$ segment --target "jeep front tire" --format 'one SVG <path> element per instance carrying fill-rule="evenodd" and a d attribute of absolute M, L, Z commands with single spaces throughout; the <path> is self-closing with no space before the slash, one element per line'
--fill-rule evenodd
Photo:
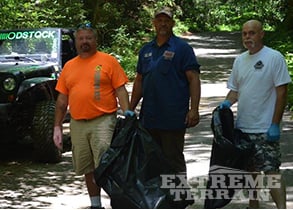
<path fill-rule="evenodd" d="M 48 163 L 57 163 L 61 161 L 62 153 L 55 145 L 53 141 L 53 129 L 54 123 L 55 105 L 55 101 L 42 101 L 37 103 L 35 107 L 34 115 L 32 125 L 32 135 L 34 147 L 34 155 L 37 161 Z"/>

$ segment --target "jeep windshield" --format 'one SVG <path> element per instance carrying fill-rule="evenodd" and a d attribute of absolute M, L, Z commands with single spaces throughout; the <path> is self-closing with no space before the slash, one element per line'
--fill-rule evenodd
<path fill-rule="evenodd" d="M 58 42 L 60 34 L 59 29 L 53 28 L 44 28 L 42 29 L 31 29 L 9 30 L 4 30 L 0 31 L 0 62 L 3 63 L 17 62 L 32 63 L 37 63 L 48 62 L 59 63 L 59 57 L 58 53 L 60 44 Z"/>

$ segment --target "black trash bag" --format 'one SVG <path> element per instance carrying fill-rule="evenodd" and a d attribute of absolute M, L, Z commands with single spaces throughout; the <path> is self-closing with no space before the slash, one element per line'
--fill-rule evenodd
<path fill-rule="evenodd" d="M 114 208 L 124 209 L 139 208 L 185 208 L 195 202 L 193 200 L 185 200 L 175 201 L 174 196 L 170 194 L 170 189 L 161 188 L 162 184 L 161 174 L 174 174 L 170 166 L 164 157 L 160 147 L 152 138 L 148 132 L 142 127 L 135 115 L 134 117 L 118 118 L 118 119 L 110 147 L 102 156 L 99 165 L 94 172 L 94 177 L 97 185 L 105 190 L 111 200 L 111 207 Z"/>
<path fill-rule="evenodd" d="M 229 173 L 245 174 L 250 160 L 251 155 L 254 150 L 254 144 L 250 141 L 248 136 L 239 130 L 234 128 L 234 118 L 233 113 L 230 108 L 225 108 L 221 109 L 217 107 L 213 110 L 212 117 L 211 127 L 214 136 L 213 141 L 210 161 L 209 178 L 207 184 L 207 191 L 212 191 L 211 198 L 206 197 L 204 205 L 204 208 L 210 209 L 221 208 L 227 205 L 232 199 L 237 189 L 229 188 Z M 227 188 L 222 189 L 213 187 L 212 176 L 216 176 L 220 174 L 225 176 L 225 182 L 223 186 L 227 186 Z M 227 197 L 223 198 L 219 198 L 217 192 L 222 190 L 227 190 Z"/>

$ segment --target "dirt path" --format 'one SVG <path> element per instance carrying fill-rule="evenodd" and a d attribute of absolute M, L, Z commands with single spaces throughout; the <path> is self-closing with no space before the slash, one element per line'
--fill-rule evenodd
<path fill-rule="evenodd" d="M 28 159 L 7 157 L 5 160 L 0 160 L 0 208 L 38 208 L 73 209 L 87 208 L 90 202 L 84 184 L 83 176 L 75 176 L 72 169 L 71 156 L 71 152 L 66 152 L 62 162 L 54 165 L 48 164 L 37 164 Z M 191 186 L 195 187 L 199 178 L 206 177 L 208 173 L 212 139 L 212 133 L 210 128 L 211 114 L 212 110 L 223 100 L 227 92 L 226 83 L 234 59 L 242 50 L 239 33 L 202 33 L 184 37 L 195 48 L 195 52 L 201 65 L 202 95 L 200 106 L 201 123 L 196 127 L 188 130 L 186 136 L 185 152 L 187 164 L 188 176 L 188 180 Z M 288 204 L 288 208 L 293 208 L 293 183 L 292 179 L 293 169 L 293 156 L 292 149 L 293 125 L 287 112 L 284 122 L 282 143 L 283 161 L 281 169 L 285 176 L 287 182 Z M 225 208 L 246 208 L 248 200 L 234 200 Z M 110 203 L 109 199 L 105 193 L 103 193 L 103 206 L 110 209 Z M 203 208 L 203 200 L 197 199 L 194 204 L 189 208 Z M 271 200 L 260 204 L 262 208 L 275 208 Z M 127 87 L 131 90 L 131 84 Z"/>

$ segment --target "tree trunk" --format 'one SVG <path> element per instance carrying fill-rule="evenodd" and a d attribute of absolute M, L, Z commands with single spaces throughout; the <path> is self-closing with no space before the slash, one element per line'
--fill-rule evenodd
<path fill-rule="evenodd" d="M 279 25 L 278 29 L 284 31 L 293 31 L 293 0 L 286 0 L 285 6 L 286 10 L 285 18 L 284 18 L 283 22 Z"/>

